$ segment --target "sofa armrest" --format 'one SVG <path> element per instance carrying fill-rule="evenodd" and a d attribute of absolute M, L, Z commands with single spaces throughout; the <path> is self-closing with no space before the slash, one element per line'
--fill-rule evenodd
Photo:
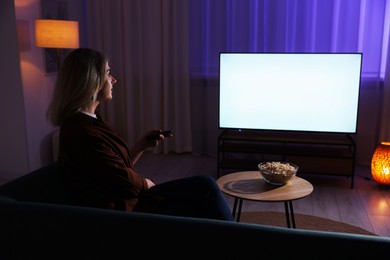
<path fill-rule="evenodd" d="M 5 253 L 13 259 L 125 259 L 135 257 L 141 254 L 148 258 L 191 259 L 215 258 L 220 259 L 264 259 L 285 258 L 316 259 L 345 259 L 376 258 L 387 254 L 390 247 L 390 238 L 342 233 L 336 233 L 268 226 L 230 221 L 169 216 L 154 214 L 110 210 L 62 205 L 16 201 L 0 198 L 0 243 L 3 247 L 0 251 L 0 259 Z"/>
<path fill-rule="evenodd" d="M 7 196 L 17 200 L 33 202 L 41 202 L 59 204 L 70 204 L 70 198 L 59 173 L 59 166 L 58 161 L 50 164 L 29 173 L 14 180 L 8 182 L 0 186 L 0 195 Z"/>

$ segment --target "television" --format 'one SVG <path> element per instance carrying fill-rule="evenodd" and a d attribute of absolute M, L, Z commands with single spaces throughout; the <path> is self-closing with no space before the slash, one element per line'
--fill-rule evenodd
<path fill-rule="evenodd" d="M 220 52 L 219 89 L 219 129 L 292 131 L 355 134 L 357 129 L 358 110 L 362 60 L 362 53 L 254 53 Z"/>

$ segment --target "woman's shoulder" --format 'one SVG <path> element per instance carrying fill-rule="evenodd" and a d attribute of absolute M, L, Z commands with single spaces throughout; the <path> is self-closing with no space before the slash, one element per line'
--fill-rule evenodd
<path fill-rule="evenodd" d="M 100 116 L 97 116 L 97 118 L 91 116 L 83 113 L 76 113 L 63 122 L 61 129 L 64 132 L 69 133 L 73 133 L 79 135 L 98 135 L 104 132 L 109 132 L 114 131 L 111 126 L 110 126 L 102 120 Z"/>
<path fill-rule="evenodd" d="M 96 120 L 96 119 L 83 113 L 79 113 L 81 112 L 73 114 L 69 117 L 62 123 L 62 127 L 73 127 L 71 128 L 78 127 L 84 127 L 93 124 L 93 121 Z"/>

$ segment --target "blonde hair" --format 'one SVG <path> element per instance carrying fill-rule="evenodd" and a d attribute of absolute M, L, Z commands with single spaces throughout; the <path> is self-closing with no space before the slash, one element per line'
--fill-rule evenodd
<path fill-rule="evenodd" d="M 68 118 L 81 110 L 79 109 L 86 107 L 87 104 L 96 99 L 97 94 L 102 86 L 105 73 L 105 67 L 107 62 L 107 57 L 100 52 L 87 48 L 80 48 L 74 50 L 66 56 L 58 73 L 53 96 L 47 112 L 47 119 L 55 126 L 59 126 Z"/>

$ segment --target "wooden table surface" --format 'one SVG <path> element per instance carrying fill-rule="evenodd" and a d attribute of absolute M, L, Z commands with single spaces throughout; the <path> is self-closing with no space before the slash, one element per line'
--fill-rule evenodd
<path fill-rule="evenodd" d="M 302 198 L 312 193 L 313 187 L 311 183 L 300 177 L 296 176 L 286 184 L 280 186 L 267 183 L 258 171 L 242 171 L 224 175 L 217 180 L 218 185 L 223 192 L 237 198 L 247 200 L 267 202 L 281 202 L 294 200 Z"/>

